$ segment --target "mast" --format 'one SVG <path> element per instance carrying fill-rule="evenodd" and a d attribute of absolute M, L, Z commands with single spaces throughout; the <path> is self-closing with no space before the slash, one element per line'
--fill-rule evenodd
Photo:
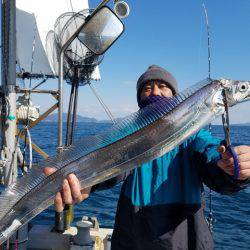
<path fill-rule="evenodd" d="M 15 149 L 16 117 L 16 91 L 15 93 L 16 82 L 16 21 L 15 0 L 2 0 L 2 61 L 1 74 L 3 97 L 3 106 L 2 115 L 5 115 L 2 128 L 3 141 L 2 142 L 2 153 L 4 153 L 2 159 L 3 162 L 4 184 L 7 185 L 11 184 L 17 177 L 17 162 L 16 158 Z"/>

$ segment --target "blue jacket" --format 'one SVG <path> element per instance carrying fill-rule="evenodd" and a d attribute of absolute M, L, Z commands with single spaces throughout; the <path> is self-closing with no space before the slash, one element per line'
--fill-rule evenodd
<path fill-rule="evenodd" d="M 202 197 L 203 189 L 203 183 L 215 191 L 224 194 L 232 194 L 247 186 L 248 181 L 239 181 L 228 175 L 217 166 L 217 162 L 220 156 L 216 149 L 221 141 L 211 136 L 209 132 L 205 130 L 201 130 L 182 144 L 166 154 L 135 169 L 132 173 L 117 177 L 103 183 L 97 185 L 91 190 L 104 189 L 111 187 L 121 180 L 125 180 L 122 186 L 120 197 L 118 203 L 111 247 L 112 250 L 146 250 L 193 249 L 197 250 L 202 249 L 208 250 L 213 249 L 213 239 L 204 218 Z"/>
<path fill-rule="evenodd" d="M 140 167 L 135 169 L 128 179 L 126 185 L 125 195 L 130 198 L 134 206 L 143 206 L 175 203 L 196 204 L 201 204 L 201 195 L 203 188 L 201 179 L 198 171 L 198 167 L 194 158 L 196 153 L 200 153 L 206 160 L 203 164 L 209 163 L 215 165 L 220 156 L 216 149 L 220 142 L 219 140 L 211 136 L 209 132 L 205 130 L 201 130 L 182 144 L 164 155 L 156 159 L 144 164 Z"/>

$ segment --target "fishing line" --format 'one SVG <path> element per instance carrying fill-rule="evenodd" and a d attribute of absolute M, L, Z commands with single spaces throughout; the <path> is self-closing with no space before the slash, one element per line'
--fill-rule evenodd
<path fill-rule="evenodd" d="M 208 16 L 205 4 L 203 3 L 204 12 L 205 16 L 206 23 L 207 33 L 207 40 L 208 56 L 208 78 L 211 79 L 211 55 L 210 51 L 211 53 L 210 44 L 210 31 L 208 19 Z"/>
<path fill-rule="evenodd" d="M 199 41 L 198 56 L 197 61 L 199 72 L 201 71 L 201 55 L 202 47 L 201 49 L 202 45 L 202 38 L 203 22 L 203 16 L 201 12 L 200 21 L 200 30 L 199 35 L 200 33 L 199 37 Z"/>

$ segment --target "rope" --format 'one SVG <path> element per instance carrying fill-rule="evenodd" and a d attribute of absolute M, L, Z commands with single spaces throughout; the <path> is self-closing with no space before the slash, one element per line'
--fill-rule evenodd
<path fill-rule="evenodd" d="M 29 145 L 29 157 L 30 155 L 29 160 L 29 169 L 33 168 L 32 167 L 33 158 L 32 149 L 32 144 L 30 132 L 28 128 L 26 128 L 26 131 L 28 135 Z"/>
<path fill-rule="evenodd" d="M 23 127 L 19 132 L 17 136 L 16 141 L 15 147 L 13 153 L 12 152 L 11 162 L 10 166 L 11 166 L 9 173 L 7 182 L 10 183 L 10 178 L 13 177 L 13 169 L 14 165 L 13 163 L 16 158 L 17 150 L 19 144 L 19 140 L 20 136 L 23 132 L 25 129 L 28 136 L 29 146 L 29 169 L 33 168 L 32 167 L 33 156 L 32 151 L 32 145 L 31 136 L 28 127 Z M 24 162 L 25 158 L 24 160 L 23 158 L 23 164 Z M 28 137 L 24 138 L 27 139 L 27 138 Z M 13 183 L 13 178 L 12 181 Z"/>
<path fill-rule="evenodd" d="M 25 130 L 26 130 L 24 143 L 23 158 L 22 170 L 24 169 L 25 165 L 25 161 L 26 147 L 27 133 L 29 133 L 29 136 L 27 137 L 30 137 L 30 134 L 28 129 L 29 123 L 29 111 L 30 105 L 31 87 L 31 77 L 30 79 L 29 85 L 28 100 L 27 117 L 26 121 Z M 30 73 L 32 74 L 33 70 L 34 61 L 34 57 L 36 41 L 35 32 L 34 33 L 34 37 L 32 47 L 31 67 Z M 30 158 L 32 158 L 32 152 L 30 154 Z M 32 167 L 32 163 L 29 163 L 29 167 L 31 165 Z M 32 149 L 28 149 L 30 150 L 32 151 Z M 31 141 L 31 139 L 28 140 Z"/>
<path fill-rule="evenodd" d="M 27 126 L 26 126 L 22 128 L 19 132 L 17 136 L 15 149 L 14 153 L 16 153 L 19 143 L 19 140 L 20 136 L 23 132 L 25 130 L 27 137 L 25 137 L 26 141 L 28 136 L 29 153 L 29 169 L 33 168 L 32 167 L 33 158 L 32 145 L 32 141 L 30 132 Z M 23 159 L 23 163 L 25 161 L 24 157 Z"/>

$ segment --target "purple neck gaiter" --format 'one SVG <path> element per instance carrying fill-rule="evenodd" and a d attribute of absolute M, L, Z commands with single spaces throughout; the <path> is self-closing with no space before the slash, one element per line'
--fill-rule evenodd
<path fill-rule="evenodd" d="M 168 101 L 172 100 L 172 98 L 163 96 L 153 95 L 151 95 L 146 98 L 141 100 L 138 105 L 141 109 L 144 108 L 150 104 L 154 103 L 159 101 L 159 103 L 166 102 L 170 102 Z"/>

